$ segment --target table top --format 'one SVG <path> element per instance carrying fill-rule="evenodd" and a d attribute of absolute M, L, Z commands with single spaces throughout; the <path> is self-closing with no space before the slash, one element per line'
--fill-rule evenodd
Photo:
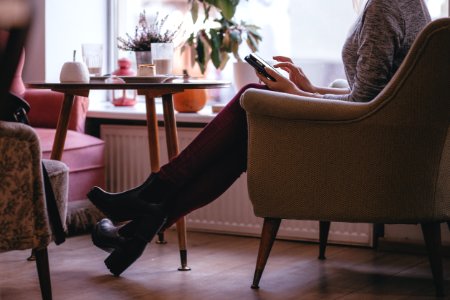
<path fill-rule="evenodd" d="M 108 83 L 101 81 L 91 81 L 88 83 L 77 83 L 45 82 L 30 82 L 25 84 L 27 88 L 46 89 L 50 89 L 58 91 L 71 90 L 103 90 L 126 89 L 134 89 L 138 90 L 143 89 L 209 89 L 231 87 L 230 81 L 190 79 L 186 80 L 182 79 L 177 79 L 161 83 L 130 82 L 126 83 Z"/>

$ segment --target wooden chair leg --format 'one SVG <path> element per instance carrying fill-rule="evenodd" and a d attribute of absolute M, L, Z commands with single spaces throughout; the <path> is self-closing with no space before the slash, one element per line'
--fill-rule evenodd
<path fill-rule="evenodd" d="M 322 260 L 326 260 L 325 254 L 328 238 L 330 226 L 331 223 L 328 221 L 320 221 L 319 224 L 319 254 L 318 259 Z"/>
<path fill-rule="evenodd" d="M 38 274 L 41 292 L 42 298 L 44 300 L 52 300 L 52 295 L 51 282 L 49 264 L 47 247 L 40 249 L 34 249 L 34 253 L 36 258 L 36 263 Z"/>
<path fill-rule="evenodd" d="M 422 223 L 421 225 L 424 238 L 426 245 L 433 277 L 436 289 L 436 297 L 444 297 L 444 285 L 443 272 L 442 257 L 441 236 L 440 223 L 433 222 L 435 223 Z"/>
<path fill-rule="evenodd" d="M 380 237 L 384 237 L 384 235 L 385 227 L 383 223 L 374 223 L 373 226 L 373 248 L 376 249 L 378 248 L 378 241 Z"/>
<path fill-rule="evenodd" d="M 159 231 L 158 234 L 158 238 L 156 242 L 158 244 L 167 244 L 167 241 L 165 239 L 165 235 L 164 233 L 166 232 L 162 231 Z"/>
<path fill-rule="evenodd" d="M 272 247 L 280 225 L 282 219 L 276 218 L 264 218 L 264 222 L 262 231 L 261 238 L 257 260 L 256 267 L 254 275 L 253 283 L 251 288 L 255 289 L 259 289 L 259 283 Z"/>

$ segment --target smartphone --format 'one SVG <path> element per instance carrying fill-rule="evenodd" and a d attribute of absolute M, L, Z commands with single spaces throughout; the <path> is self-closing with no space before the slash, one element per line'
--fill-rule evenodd
<path fill-rule="evenodd" d="M 278 71 L 257 55 L 253 53 L 251 53 L 244 58 L 249 64 L 255 68 L 257 72 L 261 74 L 270 80 L 275 81 L 277 81 L 272 76 L 268 74 L 266 70 L 263 68 L 269 68 L 277 72 L 279 72 Z"/>

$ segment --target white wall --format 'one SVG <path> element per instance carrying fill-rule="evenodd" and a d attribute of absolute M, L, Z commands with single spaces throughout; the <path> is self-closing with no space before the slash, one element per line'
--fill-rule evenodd
<path fill-rule="evenodd" d="M 35 21 L 30 35 L 26 49 L 27 56 L 24 77 L 25 82 L 29 81 L 44 80 L 52 81 L 59 80 L 59 72 L 64 62 L 72 60 L 73 50 L 77 50 L 77 60 L 81 60 L 81 43 L 103 43 L 106 48 L 107 42 L 107 0 L 79 0 L 75 1 L 67 0 L 36 0 L 37 6 Z M 106 49 L 104 54 L 106 57 Z"/>

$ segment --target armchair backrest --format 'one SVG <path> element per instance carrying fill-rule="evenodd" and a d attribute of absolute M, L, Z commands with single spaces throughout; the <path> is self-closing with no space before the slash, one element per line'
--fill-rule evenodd
<path fill-rule="evenodd" d="M 29 3 L 25 1 L 2 1 L 0 9 L 0 94 L 1 98 L 9 92 L 16 78 L 18 66 L 21 61 L 21 54 L 29 29 L 31 22 L 31 13 Z"/>
<path fill-rule="evenodd" d="M 373 116 L 367 118 L 365 126 L 374 129 L 364 134 L 376 136 L 380 144 L 388 146 L 392 170 L 401 170 L 400 178 L 406 186 L 418 188 L 416 195 L 426 200 L 426 192 L 430 196 L 434 196 L 436 205 L 450 203 L 450 185 L 448 181 L 450 177 L 450 133 L 449 129 L 450 121 L 450 18 L 442 18 L 432 22 L 419 34 L 403 63 L 391 81 L 379 96 L 373 101 L 378 108 L 372 111 Z M 401 144 L 411 146 L 401 151 L 396 151 L 395 146 Z M 447 207 L 434 207 L 435 211 L 449 211 Z M 445 201 L 438 200 L 445 197 Z"/>

